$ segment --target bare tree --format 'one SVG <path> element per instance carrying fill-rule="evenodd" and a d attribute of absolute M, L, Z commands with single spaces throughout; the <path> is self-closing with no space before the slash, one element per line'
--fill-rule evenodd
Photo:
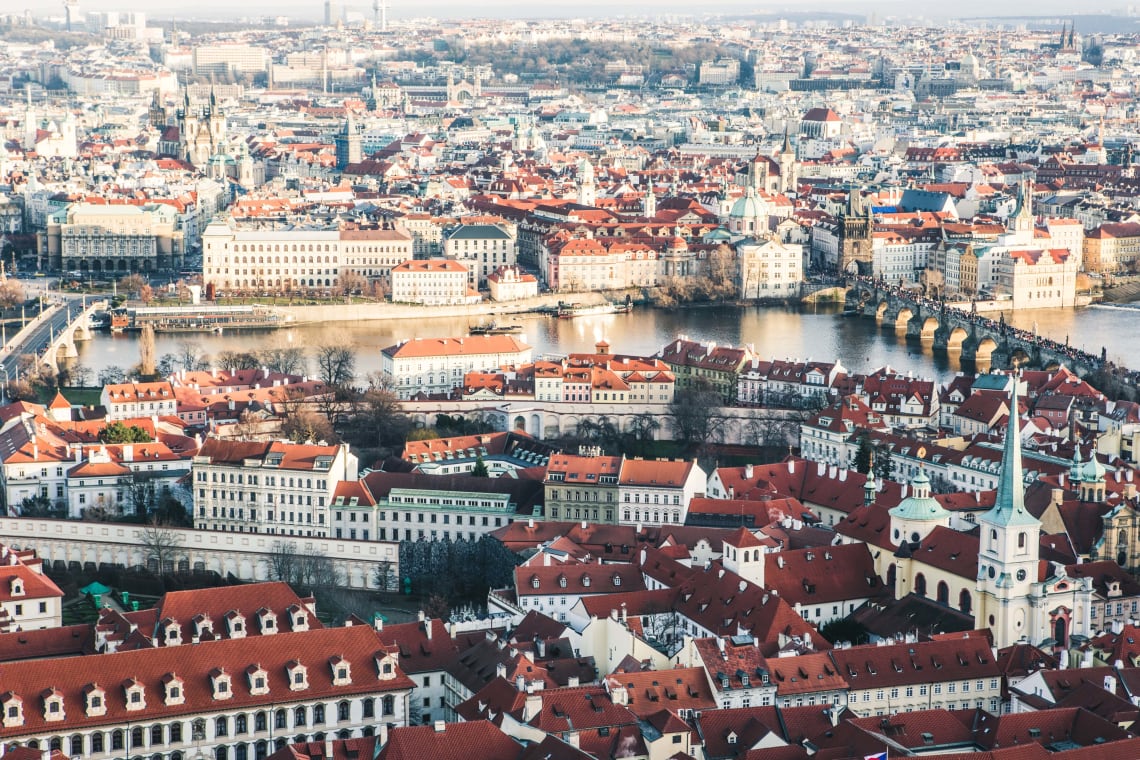
<path fill-rule="evenodd" d="M 712 441 L 722 422 L 719 412 L 722 402 L 720 395 L 711 388 L 699 386 L 676 391 L 674 399 L 669 408 L 670 421 L 677 440 L 701 450 Z"/>
<path fill-rule="evenodd" d="M 178 345 L 178 351 L 176 355 L 176 361 L 179 366 L 187 371 L 197 371 L 206 369 L 209 365 L 208 359 L 197 342 L 187 340 L 181 341 Z"/>
<path fill-rule="evenodd" d="M 272 372 L 293 375 L 305 375 L 307 363 L 305 353 L 302 348 L 294 346 L 276 346 L 260 350 L 258 356 L 262 365 Z"/>
<path fill-rule="evenodd" d="M 278 540 L 271 544 L 269 553 L 265 560 L 268 577 L 272 580 L 293 583 L 298 574 L 299 560 L 296 543 L 291 541 Z"/>
<path fill-rule="evenodd" d="M 346 271 L 339 277 L 339 289 L 343 295 L 350 295 L 364 293 L 368 288 L 368 280 L 362 275 L 353 271 Z"/>
<path fill-rule="evenodd" d="M 330 344 L 319 348 L 316 353 L 318 376 L 327 386 L 337 388 L 346 386 L 354 379 L 356 358 L 354 348 L 347 344 Z"/>
<path fill-rule="evenodd" d="M 140 540 L 148 566 L 161 574 L 173 572 L 177 566 L 178 562 L 185 557 L 182 534 L 160 523 L 156 520 L 152 520 L 143 530 Z"/>

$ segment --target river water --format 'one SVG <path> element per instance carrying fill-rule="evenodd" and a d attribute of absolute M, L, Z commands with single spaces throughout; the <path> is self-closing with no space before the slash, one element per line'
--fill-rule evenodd
<path fill-rule="evenodd" d="M 734 345 L 751 344 L 761 357 L 841 361 L 850 371 L 865 372 L 885 365 L 943 381 L 962 369 L 956 357 L 932 352 L 930 348 L 900 338 L 890 329 L 882 330 L 870 319 L 846 318 L 835 307 L 721 307 L 670 310 L 642 308 L 628 314 L 590 316 L 564 320 L 530 314 L 513 317 L 524 326 L 523 335 L 538 355 L 590 351 L 599 339 L 607 339 L 614 353 L 650 355 L 681 334 L 693 339 Z M 357 348 L 357 376 L 380 369 L 379 350 L 402 339 L 418 337 L 458 337 L 467 334 L 469 319 L 442 319 L 341 322 L 273 330 L 228 331 L 223 334 L 159 334 L 156 338 L 156 354 L 181 353 L 181 344 L 192 341 L 209 356 L 225 350 L 248 351 L 275 345 L 316 346 L 347 341 Z M 1110 360 L 1140 369 L 1140 309 L 1096 306 L 1080 309 L 1017 312 L 1009 322 L 1047 336 L 1097 353 L 1106 346 Z M 128 368 L 139 362 L 135 336 L 98 333 L 90 342 L 79 344 L 79 362 L 96 372 L 112 364 Z"/>

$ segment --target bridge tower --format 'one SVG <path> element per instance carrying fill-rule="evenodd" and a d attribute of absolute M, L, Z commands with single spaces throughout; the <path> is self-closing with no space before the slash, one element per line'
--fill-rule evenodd
<path fill-rule="evenodd" d="M 856 274 L 871 276 L 873 272 L 872 236 L 874 227 L 871 207 L 869 203 L 863 208 L 859 189 L 853 186 L 849 191 L 847 207 L 839 216 L 839 237 L 837 269 L 839 274 Z"/>

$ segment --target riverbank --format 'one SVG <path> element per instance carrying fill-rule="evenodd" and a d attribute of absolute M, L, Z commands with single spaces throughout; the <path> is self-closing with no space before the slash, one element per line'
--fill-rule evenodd
<path fill-rule="evenodd" d="M 589 306 L 619 300 L 604 292 L 545 294 L 533 298 L 502 302 L 483 302 L 478 304 L 430 306 L 390 303 L 329 304 L 275 307 L 285 318 L 280 326 L 286 327 L 337 322 L 349 322 L 470 318 L 474 322 L 486 317 L 499 315 L 537 313 L 555 309 L 561 301 Z"/>

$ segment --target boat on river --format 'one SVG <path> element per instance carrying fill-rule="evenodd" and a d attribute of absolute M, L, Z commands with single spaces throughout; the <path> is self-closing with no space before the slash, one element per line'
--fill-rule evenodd
<path fill-rule="evenodd" d="M 592 305 L 585 305 L 560 303 L 554 315 L 560 319 L 567 319 L 588 316 L 628 313 L 632 311 L 632 304 L 628 302 L 621 304 L 607 302 L 602 304 Z"/>
<path fill-rule="evenodd" d="M 492 321 L 470 326 L 467 332 L 471 335 L 493 335 L 514 334 L 521 333 L 523 329 L 522 325 L 515 323 L 501 324 Z"/>

